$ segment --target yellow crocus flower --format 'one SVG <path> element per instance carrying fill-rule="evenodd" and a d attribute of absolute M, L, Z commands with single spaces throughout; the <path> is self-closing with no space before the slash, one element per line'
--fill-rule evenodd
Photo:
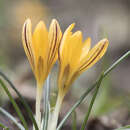
<path fill-rule="evenodd" d="M 61 42 L 59 48 L 58 52 L 59 60 L 59 66 L 60 70 L 59 71 L 58 82 L 58 86 L 59 90 L 56 105 L 53 113 L 51 122 L 49 126 L 49 130 L 56 130 L 56 129 L 58 118 L 59 113 L 64 97 L 68 91 L 71 85 L 77 77 L 78 76 L 83 72 L 94 65 L 105 53 L 107 49 L 109 43 L 107 39 L 104 39 L 100 41 L 91 49 L 90 48 L 91 44 L 91 40 L 92 39 L 88 38 L 83 42 L 82 36 L 82 32 L 80 31 L 78 31 L 74 33 L 71 32 L 74 27 L 75 24 L 71 24 L 66 30 L 64 34 Z"/>
<path fill-rule="evenodd" d="M 71 32 L 74 27 L 75 24 L 71 24 L 66 30 L 63 36 L 59 49 L 59 61 L 60 67 L 58 80 L 59 92 L 61 95 L 65 95 L 67 92 L 70 86 L 77 77 L 78 76 L 83 72 L 94 65 L 96 62 L 100 60 L 105 53 L 107 49 L 109 43 L 107 39 L 104 39 L 100 41 L 91 49 L 90 48 L 91 44 L 91 40 L 92 39 L 88 38 L 83 42 L 82 33 L 81 31 L 78 31 L 74 33 Z"/>
<path fill-rule="evenodd" d="M 49 31 L 47 29 L 43 21 L 41 21 L 39 22 L 34 30 L 33 35 L 32 32 L 31 20 L 27 19 L 24 24 L 22 33 L 22 37 L 24 49 L 29 61 L 33 72 L 37 81 L 37 85 L 36 100 L 36 118 L 38 125 L 38 126 L 40 130 L 41 121 L 40 104 L 42 96 L 42 88 L 43 84 L 47 77 L 52 67 L 56 61 L 58 57 L 58 48 L 62 37 L 62 33 L 60 27 L 58 23 L 55 19 L 53 19 L 50 26 Z"/>
<path fill-rule="evenodd" d="M 49 33 L 43 21 L 40 21 L 37 25 L 35 29 L 33 35 L 32 33 L 31 20 L 29 19 L 27 19 L 24 24 L 23 28 L 22 37 L 24 49 L 25 51 L 32 68 L 34 74 L 39 85 L 39 87 L 43 87 L 42 86 L 50 71 L 54 63 L 56 62 L 57 58 L 57 52 L 59 44 L 61 40 L 62 34 L 60 27 L 58 23 L 54 18 L 52 21 L 49 29 Z"/>

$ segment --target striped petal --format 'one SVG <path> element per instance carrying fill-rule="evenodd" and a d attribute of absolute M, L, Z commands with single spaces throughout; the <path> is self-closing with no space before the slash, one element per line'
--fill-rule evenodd
<path fill-rule="evenodd" d="M 107 49 L 109 43 L 107 39 L 102 39 L 104 40 L 98 41 L 100 42 L 96 44 L 95 47 L 92 48 L 86 56 L 85 58 L 84 56 L 83 62 L 80 62 L 83 64 L 80 64 L 79 69 L 79 71 L 80 73 L 84 71 L 93 66 L 96 62 L 100 60 L 105 53 Z"/>
<path fill-rule="evenodd" d="M 48 39 L 49 48 L 48 53 L 48 57 L 47 61 L 48 65 L 51 65 L 52 66 L 56 61 L 58 57 L 58 48 L 62 37 L 62 33 L 58 22 L 54 19 L 53 19 L 50 26 L 49 30 Z"/>
<path fill-rule="evenodd" d="M 31 24 L 31 20 L 29 19 L 27 19 L 24 24 L 22 34 L 22 38 L 24 49 L 30 63 L 33 70 L 34 71 L 35 67 L 34 69 L 35 66 L 35 64 L 34 61 L 35 63 L 34 58 L 34 51 L 32 45 L 32 36 L 31 32 L 32 34 L 31 27 L 32 29 Z"/>

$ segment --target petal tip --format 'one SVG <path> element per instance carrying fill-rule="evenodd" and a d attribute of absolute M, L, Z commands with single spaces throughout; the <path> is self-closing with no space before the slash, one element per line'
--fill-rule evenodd
<path fill-rule="evenodd" d="M 31 23 L 31 19 L 29 18 L 27 18 L 25 22 L 26 23 Z"/>
<path fill-rule="evenodd" d="M 75 23 L 73 23 L 70 25 L 72 28 L 73 29 L 75 27 Z"/>
<path fill-rule="evenodd" d="M 52 19 L 52 22 L 56 23 L 58 21 L 56 19 Z"/>
<path fill-rule="evenodd" d="M 73 23 L 70 25 L 69 26 L 66 30 L 68 32 L 69 32 L 74 28 L 75 24 L 76 23 Z"/>
<path fill-rule="evenodd" d="M 109 43 L 108 39 L 104 38 L 105 39 L 100 40 L 99 44 L 101 45 L 105 45 L 106 47 L 110 44 Z"/>
<path fill-rule="evenodd" d="M 45 25 L 44 22 L 45 21 L 40 20 L 38 24 L 38 25 L 42 25 L 41 26 Z"/>
<path fill-rule="evenodd" d="M 26 27 L 30 26 L 31 28 L 31 19 L 29 18 L 27 20 L 26 18 L 26 22 L 25 20 L 23 27 L 23 30 L 25 30 L 25 26 Z"/>
<path fill-rule="evenodd" d="M 52 20 L 51 24 L 54 25 L 59 25 L 58 21 L 56 19 L 52 19 Z"/>
<path fill-rule="evenodd" d="M 105 44 L 110 42 L 108 40 L 108 39 L 105 38 L 100 41 Z"/>
<path fill-rule="evenodd" d="M 87 40 L 89 40 L 91 43 L 91 37 L 88 37 Z"/>

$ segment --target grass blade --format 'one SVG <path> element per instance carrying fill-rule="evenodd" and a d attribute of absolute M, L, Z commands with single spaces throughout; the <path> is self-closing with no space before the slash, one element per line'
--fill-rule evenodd
<path fill-rule="evenodd" d="M 15 119 L 12 115 L 2 108 L 0 106 L 0 112 L 4 114 L 6 116 L 12 121 L 13 121 L 13 122 L 19 129 L 24 130 L 26 129 Z"/>
<path fill-rule="evenodd" d="M 5 74 L 0 71 L 0 75 L 9 85 L 16 93 L 20 99 L 24 106 L 27 111 L 28 114 L 34 125 L 35 129 L 36 130 L 38 130 L 38 127 L 35 119 L 33 115 L 32 111 L 27 103 L 22 96 L 18 91 L 11 81 L 9 80 Z"/>
<path fill-rule="evenodd" d="M 0 124 L 0 128 L 3 128 L 3 130 L 9 130 L 9 128 L 5 126 L 1 123 Z"/>
<path fill-rule="evenodd" d="M 72 114 L 72 130 L 77 130 L 77 118 L 75 110 Z"/>
<path fill-rule="evenodd" d="M 129 126 L 125 126 L 120 128 L 114 129 L 117 130 L 130 130 L 130 125 L 127 125 Z"/>
<path fill-rule="evenodd" d="M 1 79 L 0 78 L 0 83 L 3 88 L 8 96 L 10 100 L 18 115 L 21 121 L 22 122 L 25 129 L 26 130 L 28 130 L 27 122 L 25 120 L 21 112 L 21 111 L 13 98 L 8 89 L 5 85 Z"/>
<path fill-rule="evenodd" d="M 79 106 L 89 93 L 90 92 L 97 86 L 98 81 L 100 80 L 101 76 L 100 76 L 99 80 L 97 80 L 92 86 L 88 88 L 85 92 L 73 106 L 68 112 L 60 123 L 57 128 L 57 130 L 60 130 L 63 125 L 74 110 Z M 103 78 L 105 78 L 114 68 L 126 58 L 130 55 L 130 51 L 127 52 L 114 63 L 113 62 L 112 66 L 109 67 L 104 73 Z"/>
<path fill-rule="evenodd" d="M 85 130 L 88 119 L 90 114 L 95 100 L 100 87 L 103 77 L 103 75 L 101 75 L 101 77 L 97 84 L 96 89 L 93 96 L 88 109 L 88 112 L 87 112 L 82 125 L 81 128 L 81 130 Z"/>
<path fill-rule="evenodd" d="M 122 56 L 114 63 L 104 72 L 104 77 L 110 72 L 119 64 L 126 58 L 130 55 L 130 51 L 127 52 Z"/>

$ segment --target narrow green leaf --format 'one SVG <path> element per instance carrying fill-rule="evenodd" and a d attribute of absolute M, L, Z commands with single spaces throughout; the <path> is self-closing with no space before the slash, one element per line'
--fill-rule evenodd
<path fill-rule="evenodd" d="M 75 110 L 72 114 L 72 130 L 77 130 L 77 118 Z"/>
<path fill-rule="evenodd" d="M 116 129 L 114 130 L 130 130 L 130 125 L 126 126 Z"/>
<path fill-rule="evenodd" d="M 114 63 L 104 72 L 104 77 L 110 72 L 119 64 L 126 58 L 130 55 L 130 51 L 127 52 L 122 56 Z"/>
<path fill-rule="evenodd" d="M 92 86 L 88 88 L 85 92 L 73 106 L 68 112 L 61 122 L 60 123 L 57 128 L 57 130 L 60 130 L 63 125 L 71 114 L 82 102 L 91 91 L 96 87 L 99 80 L 98 80 L 92 85 Z M 103 79 L 114 69 L 117 65 L 130 55 L 130 51 L 127 52 L 121 57 L 104 72 Z M 100 79 L 102 77 L 98 78 Z"/>
<path fill-rule="evenodd" d="M 26 130 L 28 130 L 27 122 L 25 120 L 20 109 L 19 108 L 17 104 L 10 93 L 8 89 L 5 85 L 1 79 L 0 78 L 0 83 L 3 88 L 8 96 L 10 100 L 18 115 L 21 121 L 22 122 L 25 129 Z"/>
<path fill-rule="evenodd" d="M 3 128 L 3 130 L 9 130 L 9 128 L 5 126 L 1 123 L 0 124 L 0 128 Z"/>
<path fill-rule="evenodd" d="M 103 74 L 102 74 L 100 79 L 97 84 L 96 89 L 93 96 L 89 106 L 88 111 L 85 116 L 83 123 L 81 127 L 81 130 L 85 130 L 89 116 L 90 114 L 95 100 L 99 90 L 103 77 Z"/>
<path fill-rule="evenodd" d="M 12 121 L 13 121 L 13 122 L 19 129 L 24 130 L 25 130 L 23 126 L 24 125 L 22 125 L 9 113 L 1 107 L 0 108 L 0 112 L 6 116 Z"/>
<path fill-rule="evenodd" d="M 22 96 L 18 91 L 11 81 L 10 81 L 4 73 L 0 71 L 0 75 L 9 85 L 16 93 L 20 99 L 24 106 L 27 111 L 28 114 L 34 125 L 35 129 L 36 130 L 38 130 L 38 127 L 35 119 L 33 115 L 33 113 L 29 106 Z"/>

